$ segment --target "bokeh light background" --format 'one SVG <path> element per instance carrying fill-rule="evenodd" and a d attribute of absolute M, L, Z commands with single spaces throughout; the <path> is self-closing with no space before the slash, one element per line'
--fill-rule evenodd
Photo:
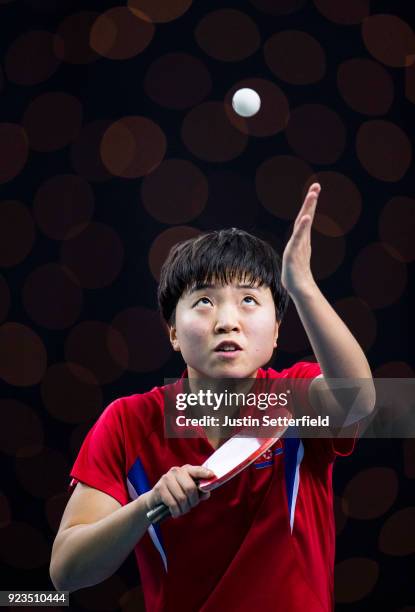
<path fill-rule="evenodd" d="M 51 589 L 48 570 L 51 547 L 67 497 L 68 474 L 84 437 L 105 406 L 116 397 L 147 390 L 182 372 L 182 361 L 171 350 L 156 310 L 156 288 L 161 264 L 173 243 L 210 229 L 235 226 L 254 232 L 282 250 L 308 185 L 318 179 L 323 187 L 313 230 L 313 270 L 321 288 L 361 343 L 377 377 L 413 377 L 412 326 L 414 303 L 410 280 L 415 258 L 415 210 L 413 148 L 415 89 L 415 37 L 411 24 L 411 3 L 361 0 L 247 0 L 231 4 L 193 0 L 131 0 L 127 2 L 39 0 L 0 0 L 1 47 L 0 76 L 0 377 L 2 384 L 0 442 L 0 529 L 1 589 Z M 362 440 L 351 458 L 338 461 L 335 474 L 337 532 L 336 599 L 338 611 L 415 610 L 415 597 L 408 564 L 415 551 L 415 445 L 411 440 Z M 99 585 L 71 595 L 71 610 L 143 610 L 143 597 L 132 555 L 113 577 Z M 313 356 L 292 304 L 282 327 L 276 369 Z M 249 120 L 235 115 L 229 102 L 237 88 L 254 87 L 262 97 L 262 111 Z"/>

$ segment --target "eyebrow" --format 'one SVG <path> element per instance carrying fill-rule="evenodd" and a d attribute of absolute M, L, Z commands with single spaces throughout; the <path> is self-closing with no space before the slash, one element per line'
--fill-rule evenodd
<path fill-rule="evenodd" d="M 200 291 L 206 289 L 214 289 L 218 287 L 217 285 L 206 283 L 202 284 L 194 287 L 188 291 L 189 296 L 190 295 L 198 291 Z M 258 291 L 261 287 L 256 287 L 249 284 L 240 284 L 235 287 L 238 289 L 249 289 L 254 291 Z"/>

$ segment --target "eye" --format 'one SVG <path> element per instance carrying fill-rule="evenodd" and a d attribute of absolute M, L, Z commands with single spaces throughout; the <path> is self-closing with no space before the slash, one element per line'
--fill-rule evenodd
<path fill-rule="evenodd" d="M 200 303 L 198 302 L 202 302 L 202 300 L 206 300 L 207 301 L 203 302 L 204 304 L 211 303 L 210 299 L 206 297 L 202 297 L 200 298 L 195 302 L 194 306 L 196 306 Z"/>
<path fill-rule="evenodd" d="M 252 296 L 246 296 L 245 295 L 244 300 L 252 300 L 254 301 L 249 303 L 251 303 L 256 302 L 254 303 L 258 303 L 256 299 Z"/>

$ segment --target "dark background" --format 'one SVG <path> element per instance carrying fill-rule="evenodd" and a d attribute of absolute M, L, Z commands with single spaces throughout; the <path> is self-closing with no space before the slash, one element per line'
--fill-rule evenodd
<path fill-rule="evenodd" d="M 308 184 L 319 179 L 323 188 L 313 230 L 313 270 L 321 289 L 361 343 L 376 377 L 413 377 L 412 320 L 414 301 L 410 281 L 415 256 L 412 142 L 415 93 L 415 37 L 412 31 L 411 2 L 256 0 L 231 3 L 212 1 L 131 2 L 130 11 L 123 3 L 44 0 L 0 1 L 1 54 L 0 67 L 0 342 L 1 420 L 0 543 L 1 589 L 53 589 L 48 573 L 51 546 L 67 501 L 68 475 L 84 437 L 105 406 L 118 396 L 146 391 L 183 371 L 182 359 L 170 349 L 157 313 L 156 292 L 159 268 L 172 244 L 203 231 L 235 225 L 263 237 L 282 252 Z M 408 440 L 360 440 L 352 457 L 336 461 L 334 481 L 337 527 L 336 610 L 415 610 L 415 595 L 408 565 L 415 550 L 414 508 L 415 446 Z M 71 610 L 144 610 L 135 562 L 132 555 L 110 580 L 71 595 Z M 281 329 L 280 344 L 272 366 L 279 369 L 313 356 L 292 304 Z M 263 106 L 255 118 L 240 121 L 229 106 L 231 95 L 242 84 L 260 92 Z"/>

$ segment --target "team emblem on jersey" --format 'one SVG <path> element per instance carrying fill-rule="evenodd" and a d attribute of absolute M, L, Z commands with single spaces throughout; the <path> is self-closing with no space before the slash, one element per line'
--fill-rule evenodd
<path fill-rule="evenodd" d="M 281 440 L 277 440 L 277 442 L 269 449 L 259 457 L 253 462 L 253 466 L 258 469 L 270 466 L 273 464 L 273 456 L 281 454 L 283 451 L 283 446 Z"/>

